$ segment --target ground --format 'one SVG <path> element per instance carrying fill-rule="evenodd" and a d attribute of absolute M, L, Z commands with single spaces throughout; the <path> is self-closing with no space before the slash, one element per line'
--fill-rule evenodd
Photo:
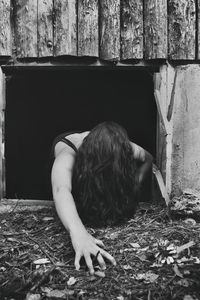
<path fill-rule="evenodd" d="M 150 300 L 173 299 L 182 299 L 187 300 L 200 299 L 200 244 L 199 240 L 200 224 L 192 219 L 171 219 L 165 206 L 156 204 L 141 204 L 134 218 L 130 220 L 125 224 L 111 228 L 88 229 L 92 234 L 103 241 L 107 251 L 113 255 L 117 262 L 116 267 L 108 264 L 105 272 L 99 270 L 97 265 L 95 276 L 89 276 L 83 261 L 80 272 L 74 269 L 74 254 L 68 234 L 61 224 L 53 208 L 44 208 L 36 211 L 32 210 L 19 211 L 15 208 L 0 215 L 0 299 L 20 300 L 61 299 L 88 299 L 92 300 L 99 299 L 135 300 L 144 299 Z"/>

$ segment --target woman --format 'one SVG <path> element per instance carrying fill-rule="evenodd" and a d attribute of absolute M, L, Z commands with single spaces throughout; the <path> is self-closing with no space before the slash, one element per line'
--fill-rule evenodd
<path fill-rule="evenodd" d="M 75 266 L 77 270 L 80 268 L 80 260 L 83 256 L 90 273 L 94 274 L 94 267 L 92 261 L 92 256 L 97 256 L 97 261 L 102 269 L 106 269 L 105 258 L 115 265 L 115 259 L 107 252 L 103 248 L 103 243 L 90 235 L 83 224 L 95 225 L 110 225 L 118 223 L 127 219 L 134 215 L 137 205 L 139 188 L 152 164 L 152 156 L 142 148 L 132 142 L 129 141 L 126 131 L 119 125 L 113 122 L 105 122 L 98 125 L 89 132 L 73 133 L 66 133 L 56 138 L 53 144 L 55 160 L 53 164 L 51 176 L 53 197 L 55 202 L 57 213 L 63 224 L 69 232 L 75 253 Z"/>

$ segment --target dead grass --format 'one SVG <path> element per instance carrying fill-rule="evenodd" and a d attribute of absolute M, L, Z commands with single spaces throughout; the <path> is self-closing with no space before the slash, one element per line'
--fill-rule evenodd
<path fill-rule="evenodd" d="M 74 254 L 68 234 L 58 219 L 53 208 L 47 208 L 36 211 L 27 211 L 19 212 L 15 210 L 9 213 L 0 214 L 0 299 L 25 299 L 29 300 L 52 299 L 116 299 L 120 300 L 127 299 L 145 299 L 149 300 L 174 299 L 182 299 L 187 300 L 200 299 L 200 244 L 199 240 L 200 224 L 181 220 L 170 221 L 163 206 L 142 204 L 138 210 L 135 218 L 123 225 L 112 228 L 89 229 L 92 234 L 103 241 L 107 250 L 116 258 L 117 266 L 107 265 L 107 269 L 104 274 L 100 272 L 99 276 L 89 276 L 83 261 L 80 272 L 74 269 Z M 47 264 L 35 264 L 35 260 L 47 258 Z"/>

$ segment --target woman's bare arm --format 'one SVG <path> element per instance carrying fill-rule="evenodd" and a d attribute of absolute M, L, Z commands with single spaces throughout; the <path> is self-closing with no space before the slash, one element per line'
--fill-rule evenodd
<path fill-rule="evenodd" d="M 76 269 L 80 269 L 80 260 L 82 256 L 84 257 L 90 273 L 93 274 L 94 272 L 94 267 L 92 262 L 91 255 L 95 256 L 99 250 L 101 252 L 98 256 L 98 262 L 102 269 L 105 269 L 106 267 L 103 257 L 107 258 L 109 260 L 115 265 L 115 261 L 113 257 L 99 246 L 103 246 L 102 242 L 92 237 L 87 231 L 78 214 L 72 194 L 71 189 L 72 170 L 74 162 L 74 155 L 70 151 L 63 149 L 56 158 L 52 170 L 52 184 L 53 196 L 55 203 L 56 209 L 59 217 L 61 221 L 65 227 L 69 232 L 72 242 L 73 247 L 75 252 L 75 265 Z"/>
<path fill-rule="evenodd" d="M 140 184 L 145 178 L 148 173 L 148 172 L 152 166 L 153 157 L 152 156 L 150 153 L 141 147 L 131 142 L 131 144 L 133 151 L 134 157 L 139 163 L 138 176 L 138 180 Z"/>

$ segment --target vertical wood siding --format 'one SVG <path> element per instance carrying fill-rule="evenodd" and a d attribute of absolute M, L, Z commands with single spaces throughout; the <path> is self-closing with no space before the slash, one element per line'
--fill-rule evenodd
<path fill-rule="evenodd" d="M 167 58 L 167 0 L 145 0 L 144 11 L 144 21 L 145 35 L 144 33 L 145 41 L 145 59 L 163 59 Z"/>
<path fill-rule="evenodd" d="M 26 57 L 37 57 L 38 53 L 37 48 L 37 0 L 15 0 L 14 2 L 13 0 L 14 8 L 14 14 L 15 18 L 14 22 L 16 51 L 17 56 L 21 58 Z"/>
<path fill-rule="evenodd" d="M 142 59 L 143 57 L 143 0 L 125 0 L 121 2 L 121 58 L 124 59 Z"/>
<path fill-rule="evenodd" d="M 169 20 L 169 30 L 168 34 L 169 52 L 169 57 L 174 60 L 179 59 L 195 59 L 196 35 L 195 36 L 196 30 L 196 9 L 195 0 L 169 0 L 168 8 Z"/>
<path fill-rule="evenodd" d="M 99 29 L 98 24 L 98 0 L 81 0 L 83 1 L 78 1 L 78 55 L 81 56 L 91 56 L 98 57 L 99 52 L 98 41 L 99 43 L 98 32 Z"/>
<path fill-rule="evenodd" d="M 53 54 L 53 0 L 38 0 L 38 55 L 39 57 L 52 56 Z"/>
<path fill-rule="evenodd" d="M 54 0 L 54 12 L 55 16 L 54 31 L 54 54 L 55 56 L 66 55 L 77 55 L 77 21 L 76 4 L 76 0 Z"/>
<path fill-rule="evenodd" d="M 7 56 L 11 55 L 11 33 L 10 14 L 10 0 L 1 0 L 0 3 L 0 56 Z"/>
<path fill-rule="evenodd" d="M 200 0 L 96 0 L 22 0 L 0 0 L 0 56 L 10 56 L 15 55 L 20 58 L 29 58 L 58 56 L 63 55 L 99 57 L 104 60 L 116 61 L 130 59 L 154 59 L 189 60 L 200 59 Z M 14 33 L 11 36 L 11 27 Z"/>
<path fill-rule="evenodd" d="M 104 60 L 109 60 L 114 61 L 119 60 L 120 56 L 120 0 L 101 0 L 100 3 L 100 58 Z"/>
<path fill-rule="evenodd" d="M 4 152 L 5 146 L 4 133 L 5 123 L 4 125 L 5 107 L 5 77 L 3 73 L 1 67 L 0 70 L 0 201 L 5 195 L 5 157 Z"/>

